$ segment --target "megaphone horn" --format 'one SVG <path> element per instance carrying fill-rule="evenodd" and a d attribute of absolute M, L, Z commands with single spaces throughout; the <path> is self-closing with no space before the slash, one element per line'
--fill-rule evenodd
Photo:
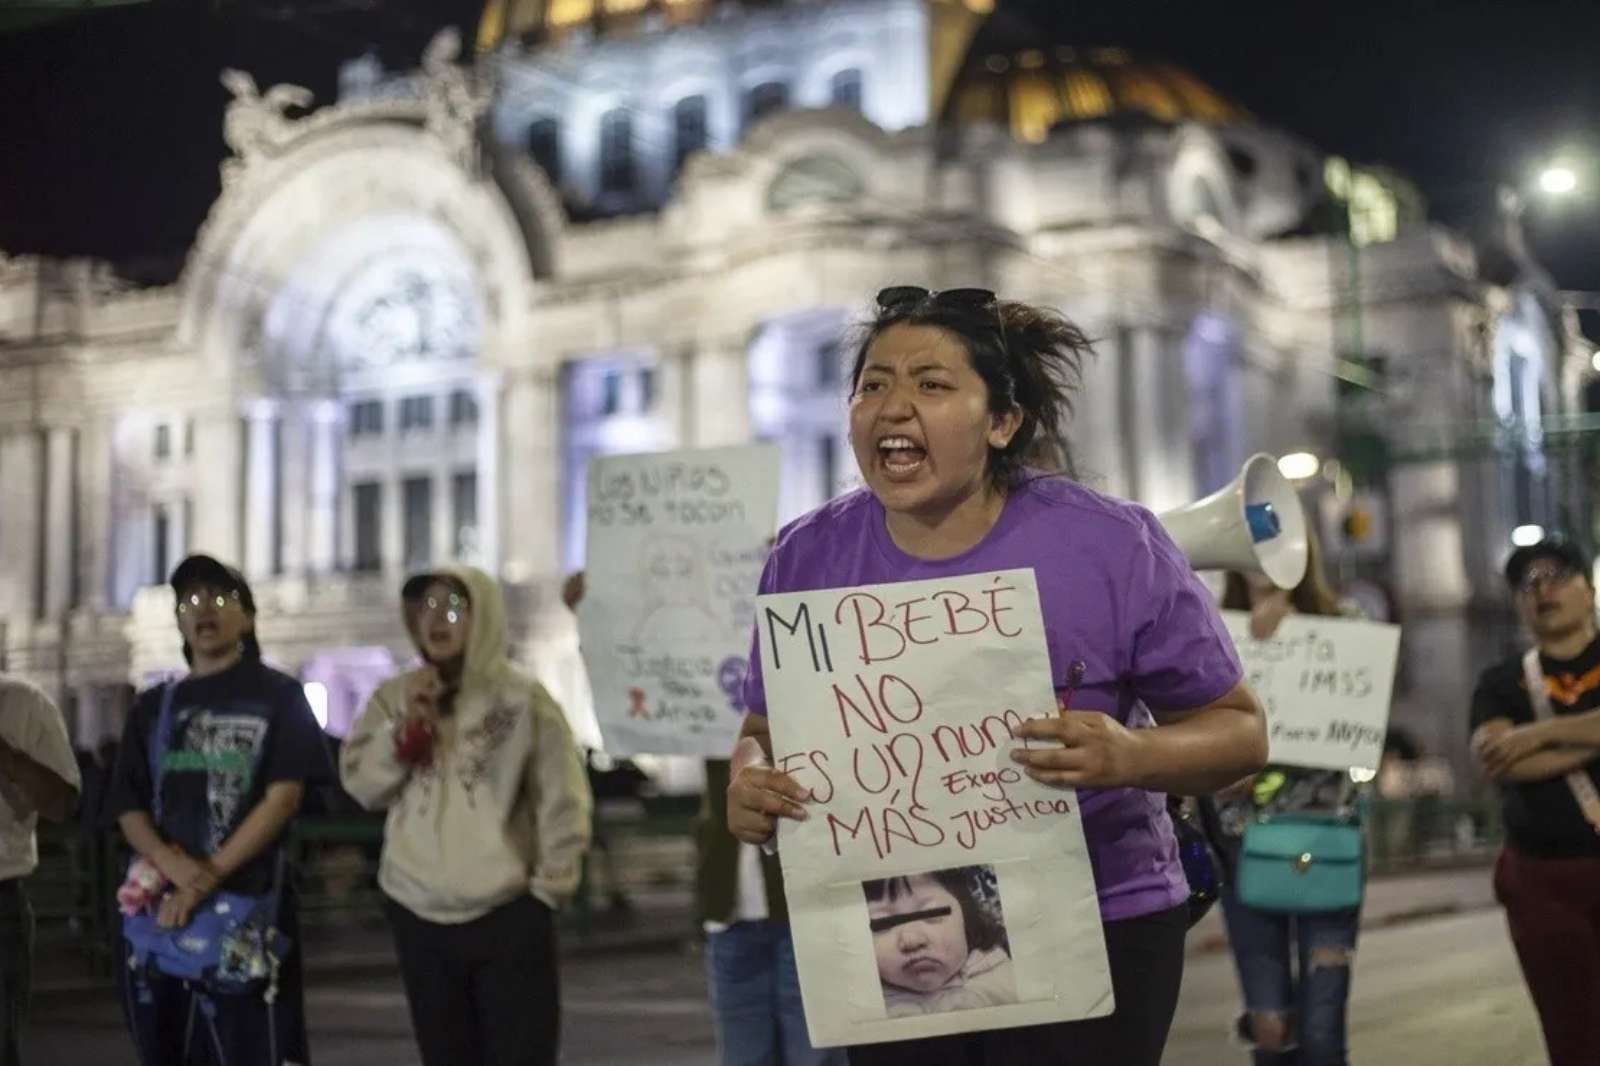
<path fill-rule="evenodd" d="M 1156 516 L 1196 570 L 1218 569 L 1261 572 L 1279 588 L 1292 589 L 1303 579 L 1308 561 L 1307 527 L 1303 507 L 1292 485 L 1279 471 L 1275 457 L 1261 452 L 1247 460 L 1238 476 L 1226 486 L 1200 500 Z"/>

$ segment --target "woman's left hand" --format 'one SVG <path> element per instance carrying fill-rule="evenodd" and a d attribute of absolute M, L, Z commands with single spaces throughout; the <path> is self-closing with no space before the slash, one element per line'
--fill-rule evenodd
<path fill-rule="evenodd" d="M 1027 720 L 1016 730 L 1017 736 L 1036 741 L 1054 741 L 1062 746 L 1013 749 L 1011 757 L 1032 778 L 1044 784 L 1064 788 L 1101 788 L 1126 787 L 1135 783 L 1141 743 L 1139 735 L 1108 715 L 1100 712 L 1063 710 L 1053 717 Z"/>
<path fill-rule="evenodd" d="M 1540 727 L 1540 723 L 1530 723 L 1505 730 L 1486 740 L 1476 752 L 1487 776 L 1494 780 L 1500 780 L 1520 761 L 1538 753 L 1547 747 L 1547 734 Z"/>
<path fill-rule="evenodd" d="M 198 907 L 205 897 L 200 891 L 190 888 L 180 888 L 165 897 L 162 901 L 157 918 L 157 925 L 162 928 L 181 928 L 187 925 L 193 913 Z"/>

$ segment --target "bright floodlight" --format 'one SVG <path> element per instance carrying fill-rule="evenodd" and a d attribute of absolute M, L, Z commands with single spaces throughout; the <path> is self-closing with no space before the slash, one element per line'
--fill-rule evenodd
<path fill-rule="evenodd" d="M 1517 527 L 1511 534 L 1512 544 L 1519 547 L 1524 547 L 1539 543 L 1544 538 L 1545 532 L 1541 526 L 1529 524 Z"/>
<path fill-rule="evenodd" d="M 1592 354 L 1591 361 L 1591 365 L 1596 372 L 1600 372 L 1600 349 L 1598 349 Z"/>
<path fill-rule="evenodd" d="M 306 699 L 320 728 L 326 730 L 328 723 L 328 706 L 329 694 L 326 685 L 320 682 L 312 681 L 304 684 L 303 688 Z"/>
<path fill-rule="evenodd" d="M 1321 467 L 1320 459 L 1308 452 L 1294 452 L 1282 456 L 1278 461 L 1278 467 L 1281 474 L 1290 481 L 1307 479 L 1316 475 Z"/>
<path fill-rule="evenodd" d="M 1564 166 L 1552 166 L 1545 169 L 1541 174 L 1539 179 L 1540 187 L 1544 192 L 1555 195 L 1565 194 L 1574 191 L 1577 185 L 1577 176 L 1571 168 Z"/>

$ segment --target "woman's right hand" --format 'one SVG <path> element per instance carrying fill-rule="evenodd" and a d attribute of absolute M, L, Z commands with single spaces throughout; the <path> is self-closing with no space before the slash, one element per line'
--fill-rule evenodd
<path fill-rule="evenodd" d="M 407 719 L 419 719 L 430 722 L 436 722 L 438 718 L 438 700 L 443 691 L 443 682 L 436 669 L 430 665 L 417 670 L 407 681 L 405 691 Z"/>
<path fill-rule="evenodd" d="M 731 780 L 727 790 L 727 816 L 728 828 L 734 837 L 745 843 L 764 844 L 772 838 L 779 817 L 802 821 L 809 816 L 803 804 L 810 800 L 810 793 L 790 775 L 765 765 L 751 764 L 742 768 Z"/>

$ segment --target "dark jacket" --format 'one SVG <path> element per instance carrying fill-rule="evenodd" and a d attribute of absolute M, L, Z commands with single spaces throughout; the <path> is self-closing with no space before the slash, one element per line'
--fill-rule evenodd
<path fill-rule="evenodd" d="M 706 786 L 697 826 L 697 920 L 725 923 L 732 921 L 737 895 L 737 871 L 740 845 L 727 828 L 726 792 L 729 782 L 730 761 L 723 759 L 706 761 Z M 761 865 L 765 885 L 769 920 L 787 923 L 787 910 L 778 857 L 762 852 Z"/>

